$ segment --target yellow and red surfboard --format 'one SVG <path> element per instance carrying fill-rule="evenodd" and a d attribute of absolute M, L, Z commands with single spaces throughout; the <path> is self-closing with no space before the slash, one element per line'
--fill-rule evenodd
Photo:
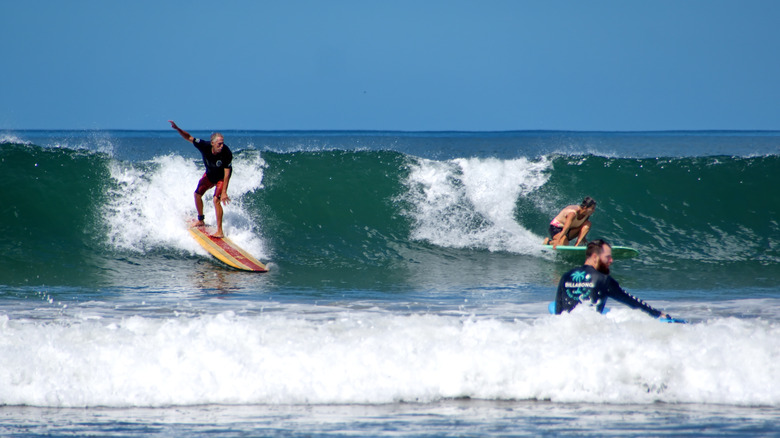
<path fill-rule="evenodd" d="M 195 240 L 207 251 L 213 256 L 227 265 L 240 270 L 256 272 L 268 272 L 267 267 L 233 242 L 228 237 L 220 238 L 211 236 L 216 230 L 203 226 L 190 226 L 189 231 Z"/>

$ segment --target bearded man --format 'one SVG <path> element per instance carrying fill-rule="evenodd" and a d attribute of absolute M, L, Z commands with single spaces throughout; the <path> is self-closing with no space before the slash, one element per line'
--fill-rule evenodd
<path fill-rule="evenodd" d="M 581 303 L 595 307 L 598 312 L 603 312 L 608 298 L 612 298 L 632 308 L 640 309 L 654 317 L 664 319 L 673 319 L 668 315 L 655 309 L 623 290 L 615 279 L 610 276 L 610 266 L 613 262 L 611 246 L 604 240 L 599 239 L 588 243 L 586 250 L 586 260 L 584 265 L 573 269 L 562 276 L 558 286 L 555 302 L 555 313 L 569 312 Z"/>

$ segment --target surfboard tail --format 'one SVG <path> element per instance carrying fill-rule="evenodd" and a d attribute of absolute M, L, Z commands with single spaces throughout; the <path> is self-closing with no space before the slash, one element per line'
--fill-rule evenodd
<path fill-rule="evenodd" d="M 226 237 L 221 238 L 212 236 L 206 227 L 198 226 L 189 227 L 189 232 L 198 243 L 211 255 L 227 265 L 240 270 L 254 272 L 267 272 L 268 270 L 266 266 L 236 244 Z"/>

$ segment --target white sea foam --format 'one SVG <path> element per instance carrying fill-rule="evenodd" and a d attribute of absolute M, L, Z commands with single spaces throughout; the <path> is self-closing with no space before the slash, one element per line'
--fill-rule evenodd
<path fill-rule="evenodd" d="M 0 133 L 0 143 L 18 144 L 29 145 L 33 143 L 26 140 L 21 139 L 21 138 L 14 134 L 3 132 L 5 133 Z"/>
<path fill-rule="evenodd" d="M 117 248 L 142 252 L 160 248 L 173 248 L 206 255 L 205 251 L 190 237 L 187 231 L 186 222 L 195 218 L 194 189 L 203 172 L 202 163 L 175 155 L 159 156 L 146 163 L 112 163 L 110 171 L 116 187 L 109 195 L 110 200 L 104 209 L 103 218 L 107 225 L 110 243 Z M 231 178 L 228 191 L 232 201 L 224 210 L 223 227 L 229 237 L 252 254 L 261 257 L 267 256 L 257 224 L 242 204 L 242 197 L 248 193 L 263 188 L 262 181 L 265 162 L 259 155 L 247 153 L 235 158 L 233 164 L 235 177 Z M 213 189 L 204 195 L 204 212 L 207 224 L 214 224 L 215 216 L 212 199 Z"/>
<path fill-rule="evenodd" d="M 780 406 L 780 325 L 774 322 L 720 318 L 697 324 L 663 324 L 631 309 L 614 309 L 607 317 L 585 310 L 566 315 L 523 320 L 346 310 L 330 309 L 292 309 L 244 316 L 231 312 L 198 316 L 106 318 L 62 318 L 55 322 L 0 316 L 0 405 L 77 406 L 156 406 L 209 404 L 382 403 L 398 401 L 424 402 L 446 398 L 468 397 L 483 399 L 539 399 L 569 402 L 651 403 L 655 401 Z"/>
<path fill-rule="evenodd" d="M 462 158 L 446 161 L 421 159 L 413 165 L 407 181 L 409 191 L 405 198 L 412 206 L 409 212 L 415 223 L 411 238 L 428 241 L 439 246 L 462 248 L 481 248 L 493 251 L 510 251 L 520 253 L 527 253 L 537 247 L 542 238 L 521 226 L 514 218 L 515 205 L 519 197 L 538 189 L 548 180 L 551 163 L 547 160 L 533 161 L 523 158 L 504 160 L 493 158 Z"/>

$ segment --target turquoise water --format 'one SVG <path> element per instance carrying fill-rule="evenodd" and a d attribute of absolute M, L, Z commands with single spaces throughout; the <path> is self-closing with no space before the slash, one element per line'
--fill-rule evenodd
<path fill-rule="evenodd" d="M 224 227 L 231 238 L 270 266 L 269 274 L 235 272 L 209 257 L 188 235 L 184 223 L 195 214 L 191 194 L 202 170 L 197 151 L 171 131 L 24 131 L 0 133 L 0 167 L 14 185 L 1 193 L 0 254 L 0 407 L 4 432 L 22 436 L 84 434 L 127 436 L 148 433 L 196 436 L 208 434 L 371 435 L 390 431 L 404 435 L 610 434 L 629 435 L 771 433 L 780 403 L 778 249 L 780 201 L 770 193 L 780 167 L 780 132 L 577 133 L 573 132 L 462 133 L 332 132 L 223 132 L 236 157 Z M 578 261 L 557 258 L 539 248 L 550 219 L 560 207 L 588 195 L 598 200 L 591 237 L 639 249 L 640 257 L 615 262 L 612 273 L 629 292 L 692 324 L 666 325 L 614 303 L 608 316 L 580 312 L 556 318 L 545 313 L 559 276 Z"/>

